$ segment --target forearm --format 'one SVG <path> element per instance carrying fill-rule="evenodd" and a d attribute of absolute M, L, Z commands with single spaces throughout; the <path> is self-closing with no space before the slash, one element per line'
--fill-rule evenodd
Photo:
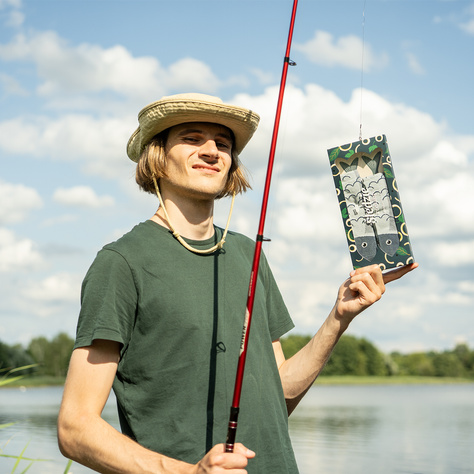
<path fill-rule="evenodd" d="M 131 474 L 136 473 L 171 473 L 176 474 L 192 472 L 193 466 L 146 449 L 134 441 L 119 432 L 101 418 L 94 415 L 83 415 L 79 418 L 68 417 L 64 414 L 60 414 L 58 429 L 59 445 L 63 455 L 98 472 L 118 474 L 127 473 Z"/>
<path fill-rule="evenodd" d="M 295 409 L 299 402 L 307 391 L 312 385 L 325 366 L 336 344 L 341 336 L 348 327 L 349 323 L 336 316 L 335 308 L 333 309 L 319 330 L 311 340 L 298 352 L 279 366 L 279 371 L 289 415 Z"/>

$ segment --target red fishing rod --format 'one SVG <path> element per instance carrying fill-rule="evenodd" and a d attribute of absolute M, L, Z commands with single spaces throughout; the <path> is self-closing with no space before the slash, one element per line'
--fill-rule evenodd
<path fill-rule="evenodd" d="M 294 0 L 293 5 L 286 51 L 284 59 L 277 106 L 268 162 L 266 178 L 259 224 L 250 279 L 245 318 L 242 334 L 239 359 L 237 368 L 232 407 L 231 405 L 225 452 L 233 452 L 237 428 L 241 392 L 245 366 L 254 301 L 262 244 L 265 239 L 263 235 L 272 173 L 277 139 L 284 93 L 288 68 L 289 65 L 297 65 L 289 59 L 292 40 L 294 24 L 298 1 Z"/>

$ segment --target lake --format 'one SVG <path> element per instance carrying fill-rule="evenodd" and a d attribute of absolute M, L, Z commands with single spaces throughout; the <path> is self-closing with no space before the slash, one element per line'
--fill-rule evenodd
<path fill-rule="evenodd" d="M 451 384 L 447 385 L 314 386 L 290 418 L 290 431 L 301 474 L 321 473 L 326 474 L 441 474 L 474 473 L 474 384 Z M 5 454 L 19 454 L 26 447 L 24 457 L 49 459 L 35 462 L 27 472 L 31 474 L 58 474 L 64 472 L 68 461 L 59 453 L 56 442 L 56 419 L 62 393 L 62 387 L 28 389 L 8 388 L 0 389 L 0 424 L 15 422 L 13 426 L 0 430 L 0 450 Z M 117 428 L 118 422 L 113 399 L 110 399 L 104 411 L 104 418 Z M 0 474 L 10 473 L 15 463 L 12 459 L 0 458 Z M 93 472 L 75 463 L 70 468 L 71 474 L 82 474 Z M 16 472 L 22 472 L 29 464 L 22 460 Z"/>

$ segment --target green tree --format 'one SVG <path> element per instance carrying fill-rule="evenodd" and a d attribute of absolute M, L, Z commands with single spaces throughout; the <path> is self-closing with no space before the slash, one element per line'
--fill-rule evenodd
<path fill-rule="evenodd" d="M 68 366 L 74 343 L 74 341 L 66 333 L 60 333 L 50 341 L 43 337 L 39 337 L 32 340 L 28 346 L 28 350 L 35 362 L 39 364 L 38 374 L 62 377 L 66 375 Z"/>
<path fill-rule="evenodd" d="M 441 353 L 434 353 L 432 356 L 433 365 L 434 369 L 434 375 L 441 377 L 461 377 L 466 375 L 465 369 L 462 363 L 454 352 L 445 351 Z"/>
<path fill-rule="evenodd" d="M 453 351 L 453 352 L 462 364 L 464 368 L 466 376 L 470 377 L 474 377 L 474 350 L 470 350 L 467 344 L 457 344 Z"/>
<path fill-rule="evenodd" d="M 366 374 L 374 376 L 377 375 L 379 376 L 388 375 L 388 367 L 385 355 L 378 350 L 373 344 L 364 338 L 359 340 L 359 350 L 365 355 L 366 367 Z"/>
<path fill-rule="evenodd" d="M 10 346 L 4 343 L 0 342 L 0 368 L 5 369 L 12 369 L 25 366 L 28 366 L 34 363 L 32 358 L 19 343 L 12 346 Z M 27 369 L 24 373 L 31 373 L 32 369 Z"/>
<path fill-rule="evenodd" d="M 50 365 L 50 369 L 53 375 L 58 376 L 66 376 L 74 344 L 74 340 L 64 333 L 61 333 L 55 336 L 51 342 L 50 347 L 52 354 Z"/>
<path fill-rule="evenodd" d="M 303 347 L 311 340 L 311 336 L 294 335 L 290 335 L 285 337 L 280 340 L 284 354 L 287 359 L 291 357 Z"/>
<path fill-rule="evenodd" d="M 435 371 L 432 358 L 426 353 L 419 352 L 408 354 L 401 354 L 397 352 L 391 353 L 392 360 L 398 365 L 398 375 L 410 375 L 433 376 L 435 375 Z"/>
<path fill-rule="evenodd" d="M 37 373 L 41 375 L 45 375 L 46 371 L 45 364 L 45 360 L 47 359 L 49 348 L 49 342 L 46 338 L 41 336 L 33 339 L 30 342 L 27 349 L 33 359 L 38 365 Z"/>
<path fill-rule="evenodd" d="M 356 337 L 348 335 L 343 335 L 334 349 L 328 362 L 323 371 L 323 375 L 367 375 L 366 365 L 367 363 L 367 356 L 360 349 L 359 342 Z"/>

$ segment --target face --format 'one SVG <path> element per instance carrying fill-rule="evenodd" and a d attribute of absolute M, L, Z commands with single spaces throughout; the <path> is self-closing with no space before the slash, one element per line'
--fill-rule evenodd
<path fill-rule="evenodd" d="M 232 134 L 228 128 L 217 124 L 207 123 L 186 123 L 170 128 L 166 146 L 166 170 L 167 177 L 160 179 L 161 187 L 163 192 L 173 193 L 194 199 L 213 200 L 224 188 L 232 161 L 231 155 L 233 142 Z"/>

